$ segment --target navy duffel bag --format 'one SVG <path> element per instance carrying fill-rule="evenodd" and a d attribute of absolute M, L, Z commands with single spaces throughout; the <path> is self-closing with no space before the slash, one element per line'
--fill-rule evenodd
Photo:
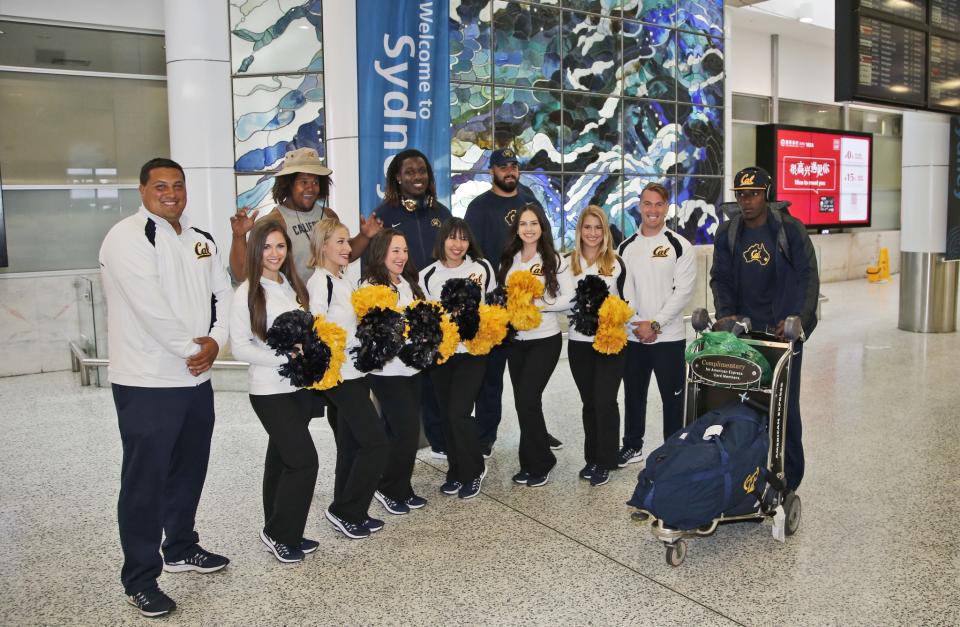
<path fill-rule="evenodd" d="M 639 474 L 637 486 L 628 504 L 649 512 L 672 528 L 692 529 L 706 525 L 722 514 L 737 515 L 755 512 L 765 479 L 768 448 L 768 419 L 750 407 L 740 403 L 732 403 L 706 413 L 684 429 L 674 434 L 648 457 L 644 470 Z"/>

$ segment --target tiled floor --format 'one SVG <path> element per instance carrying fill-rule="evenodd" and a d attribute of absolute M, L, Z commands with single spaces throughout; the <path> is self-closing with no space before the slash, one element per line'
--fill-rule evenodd
<path fill-rule="evenodd" d="M 782 545 L 772 538 L 769 524 L 727 526 L 712 537 L 692 541 L 686 564 L 676 569 L 665 564 L 663 550 L 646 527 L 631 521 L 625 502 L 634 487 L 638 465 L 614 474 L 608 485 L 593 489 L 575 477 L 582 464 L 578 400 L 565 360 L 560 363 L 544 399 L 551 431 L 566 442 L 548 487 L 533 489 L 512 485 L 518 435 L 514 413 L 508 410 L 481 497 L 465 502 L 438 493 L 442 466 L 422 450 L 414 479 L 416 491 L 431 499 L 427 508 L 401 517 L 386 517 L 375 503 L 370 513 L 387 519 L 387 529 L 362 542 L 347 541 L 321 518 L 331 494 L 334 445 L 325 421 L 315 421 L 313 431 L 321 456 L 321 471 L 307 533 L 322 544 L 302 565 L 281 566 L 259 544 L 262 457 L 266 438 L 243 392 L 219 392 L 210 472 L 197 521 L 203 544 L 232 558 L 229 569 L 212 575 L 163 575 L 159 583 L 180 604 L 176 614 L 160 620 L 172 624 L 357 624 L 952 625 L 960 624 L 960 547 L 953 529 L 960 517 L 960 393 L 955 365 L 960 351 L 960 335 L 917 335 L 896 330 L 897 286 L 850 282 L 825 285 L 824 319 L 804 352 L 803 405 L 808 468 L 803 488 L 803 520 L 798 534 Z M 82 387 L 70 372 L 0 379 L 0 624 L 124 624 L 146 622 L 124 602 L 117 576 L 121 560 L 115 510 L 121 452 L 109 390 Z M 659 403 L 652 394 L 650 432 L 659 432 Z"/>

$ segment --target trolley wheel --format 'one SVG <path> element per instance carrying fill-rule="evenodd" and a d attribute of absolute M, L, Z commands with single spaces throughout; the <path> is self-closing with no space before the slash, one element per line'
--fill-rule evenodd
<path fill-rule="evenodd" d="M 666 547 L 665 558 L 668 565 L 675 567 L 680 566 L 685 560 L 687 552 L 687 544 L 685 540 L 681 539 L 671 544 L 667 544 Z"/>
<path fill-rule="evenodd" d="M 801 499 L 793 492 L 789 492 L 786 496 L 783 503 L 785 518 L 785 536 L 792 536 L 798 530 L 801 520 L 802 509 L 801 504 Z"/>

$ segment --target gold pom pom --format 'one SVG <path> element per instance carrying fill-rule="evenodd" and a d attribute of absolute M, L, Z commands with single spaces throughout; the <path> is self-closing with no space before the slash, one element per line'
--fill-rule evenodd
<path fill-rule="evenodd" d="M 479 308 L 480 321 L 477 333 L 473 339 L 463 342 L 471 355 L 486 355 L 496 346 L 502 343 L 507 333 L 507 327 L 510 320 L 509 314 L 505 308 L 495 305 L 481 304 Z"/>
<path fill-rule="evenodd" d="M 328 346 L 331 352 L 330 362 L 322 379 L 309 386 L 309 389 L 324 390 L 334 387 L 342 381 L 341 368 L 346 359 L 346 331 L 337 324 L 326 321 L 323 316 L 317 315 L 314 321 L 314 329 L 318 338 Z"/>
<path fill-rule="evenodd" d="M 542 318 L 539 308 L 533 303 L 534 299 L 542 297 L 544 290 L 544 286 L 530 271 L 523 270 L 511 273 L 506 282 L 507 300 L 507 310 L 512 326 L 519 331 L 534 329 L 540 325 Z"/>
<path fill-rule="evenodd" d="M 362 319 L 365 314 L 371 309 L 377 307 L 384 309 L 391 309 L 399 312 L 401 311 L 397 306 L 399 295 L 396 291 L 387 286 L 381 285 L 369 285 L 360 288 L 354 291 L 351 296 L 351 302 L 358 320 Z"/>
<path fill-rule="evenodd" d="M 442 364 L 448 360 L 454 355 L 460 342 L 460 337 L 457 326 L 451 319 L 449 314 L 443 313 L 441 323 L 442 340 L 438 348 L 437 365 Z"/>
<path fill-rule="evenodd" d="M 627 303 L 617 296 L 608 295 L 598 311 L 599 321 L 597 332 L 592 346 L 598 352 L 609 355 L 616 354 L 623 350 L 627 343 L 626 324 L 633 315 L 633 310 Z"/>

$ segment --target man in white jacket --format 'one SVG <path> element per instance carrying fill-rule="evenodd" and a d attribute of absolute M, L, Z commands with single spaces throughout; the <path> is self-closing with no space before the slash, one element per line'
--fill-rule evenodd
<path fill-rule="evenodd" d="M 152 159 L 140 171 L 140 211 L 111 227 L 101 247 L 99 257 L 108 310 L 109 370 L 123 450 L 118 516 L 121 543 L 125 559 L 120 575 L 129 602 L 145 616 L 160 616 L 175 609 L 175 603 L 160 590 L 156 581 L 161 571 L 209 573 L 224 568 L 230 560 L 200 548 L 193 524 L 206 473 L 214 421 L 213 397 L 209 371 L 227 337 L 231 288 L 212 236 L 191 225 L 183 214 L 187 199 L 183 167 L 168 159 Z"/>
<path fill-rule="evenodd" d="M 664 440 L 683 426 L 683 393 L 685 372 L 684 355 L 685 331 L 683 325 L 684 310 L 692 297 L 696 275 L 695 254 L 689 241 L 667 227 L 665 223 L 669 205 L 669 191 L 659 183 L 650 183 L 642 190 L 640 207 L 641 221 L 639 231 L 621 243 L 618 251 L 626 268 L 625 297 L 637 312 L 631 321 L 624 377 L 625 402 L 623 446 L 619 454 L 619 467 L 641 461 L 646 419 L 647 396 L 651 375 L 655 375 L 663 406 L 663 428 Z"/>

